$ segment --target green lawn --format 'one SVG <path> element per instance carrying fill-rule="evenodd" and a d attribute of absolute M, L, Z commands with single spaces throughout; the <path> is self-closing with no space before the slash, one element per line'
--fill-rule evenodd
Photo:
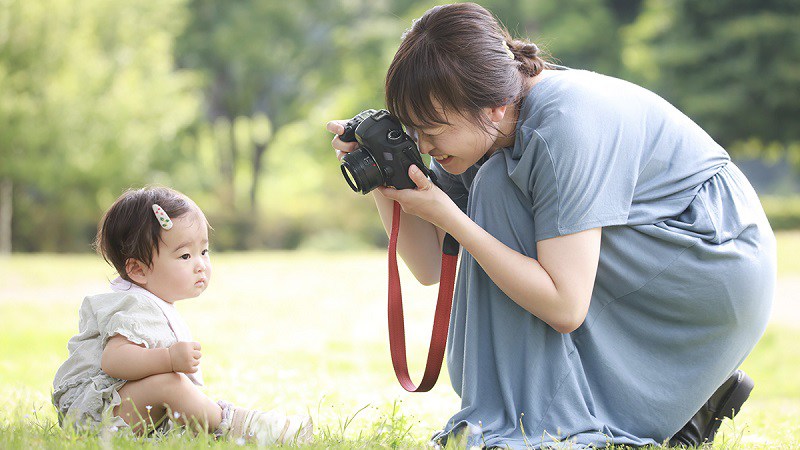
<path fill-rule="evenodd" d="M 246 407 L 311 412 L 319 431 L 319 447 L 351 448 L 426 447 L 426 440 L 459 406 L 459 400 L 450 387 L 445 370 L 435 390 L 425 394 L 408 394 L 396 383 L 389 358 L 385 319 L 386 273 L 384 251 L 348 254 L 279 252 L 214 255 L 214 280 L 207 292 L 197 299 L 183 301 L 177 305 L 203 347 L 203 366 L 208 395 Z M 107 448 L 108 438 L 116 448 L 139 448 L 142 444 L 125 437 L 94 437 L 61 431 L 54 423 L 55 414 L 49 400 L 53 373 L 67 355 L 66 342 L 77 330 L 77 310 L 84 295 L 105 290 L 113 271 L 95 255 L 16 255 L 0 262 L 0 448 Z M 743 368 L 756 379 L 756 390 L 735 422 L 725 422 L 714 448 L 795 448 L 800 446 L 800 356 L 795 347 L 800 338 L 800 325 L 771 327 Z M 403 271 L 407 331 L 412 373 L 421 376 L 437 288 L 417 286 L 407 271 Z M 800 277 L 800 233 L 780 233 L 780 277 Z M 158 448 L 225 447 L 206 438 L 173 437 L 144 444 Z"/>

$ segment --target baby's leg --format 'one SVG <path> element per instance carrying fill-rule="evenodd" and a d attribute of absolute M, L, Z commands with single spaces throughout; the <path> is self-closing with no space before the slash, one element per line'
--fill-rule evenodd
<path fill-rule="evenodd" d="M 220 406 L 211 400 L 194 385 L 186 376 L 174 372 L 154 375 L 139 380 L 127 382 L 118 392 L 123 402 L 115 408 L 114 414 L 120 417 L 138 433 L 142 433 L 142 425 L 140 417 L 146 420 L 145 424 L 156 423 L 163 418 L 167 410 L 167 405 L 173 413 L 179 413 L 179 417 L 173 417 L 180 422 L 191 427 L 198 423 L 199 430 L 212 431 L 217 429 L 222 419 Z"/>

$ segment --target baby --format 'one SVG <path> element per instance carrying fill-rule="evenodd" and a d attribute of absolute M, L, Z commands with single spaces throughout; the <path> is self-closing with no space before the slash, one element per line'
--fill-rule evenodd
<path fill-rule="evenodd" d="M 140 434 L 169 428 L 173 421 L 229 439 L 255 442 L 262 445 L 309 442 L 313 436 L 313 426 L 308 416 L 287 416 L 275 411 L 265 412 L 241 409 L 223 401 L 213 402 L 197 386 L 203 385 L 200 367 L 201 345 L 193 341 L 189 330 L 173 305 L 176 301 L 199 296 L 208 286 L 212 270 L 209 253 L 208 223 L 204 214 L 192 200 L 177 191 L 162 186 L 126 191 L 107 211 L 98 227 L 96 249 L 120 276 L 111 282 L 111 292 L 86 297 L 80 308 L 79 333 L 68 342 L 69 356 L 56 373 L 52 398 L 62 426 L 68 423 L 91 428 L 106 426 L 112 429 L 127 427 Z"/>

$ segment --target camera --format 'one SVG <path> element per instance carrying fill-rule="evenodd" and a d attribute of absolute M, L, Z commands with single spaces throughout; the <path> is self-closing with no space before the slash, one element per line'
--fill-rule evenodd
<path fill-rule="evenodd" d="M 342 158 L 341 171 L 348 185 L 356 192 L 366 194 L 380 186 L 393 187 L 397 189 L 415 188 L 416 184 L 408 177 L 408 171 L 411 165 L 415 165 L 426 175 L 434 179 L 433 174 L 425 165 L 415 142 L 404 130 L 398 119 L 385 110 L 368 109 L 358 114 L 346 123 L 345 130 L 340 139 L 345 142 L 358 142 L 360 148 L 347 154 Z"/>

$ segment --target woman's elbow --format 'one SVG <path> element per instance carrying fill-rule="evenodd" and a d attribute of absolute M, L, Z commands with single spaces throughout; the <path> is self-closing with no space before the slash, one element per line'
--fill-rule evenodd
<path fill-rule="evenodd" d="M 550 323 L 551 327 L 561 334 L 568 334 L 573 332 L 581 326 L 585 320 L 589 309 L 579 309 L 581 310 L 569 311 L 557 318 Z"/>
<path fill-rule="evenodd" d="M 412 273 L 416 279 L 419 283 L 425 286 L 431 286 L 440 282 L 440 271 L 438 268 L 435 270 L 412 270 Z"/>

